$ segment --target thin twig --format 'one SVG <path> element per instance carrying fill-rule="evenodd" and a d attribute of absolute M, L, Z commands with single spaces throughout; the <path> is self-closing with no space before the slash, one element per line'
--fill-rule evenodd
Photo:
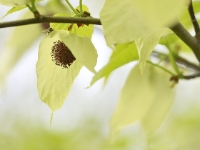
<path fill-rule="evenodd" d="M 200 67 L 195 64 L 194 64 L 183 58 L 179 56 L 177 57 L 175 57 L 175 61 L 179 64 L 177 65 L 183 66 L 181 65 L 185 66 L 187 69 L 191 69 L 196 72 L 192 73 L 194 74 L 188 75 L 183 75 L 181 74 L 177 76 L 178 75 L 173 75 L 172 77 L 173 81 L 175 79 L 179 80 L 177 79 L 187 79 L 185 80 L 193 79 L 199 77 L 200 77 Z M 166 59 L 164 60 L 169 62 L 169 58 L 167 57 L 169 55 L 165 54 L 159 52 L 153 51 L 151 55 L 155 57 L 167 56 L 164 58 Z"/>
<path fill-rule="evenodd" d="M 200 73 L 195 73 L 197 74 L 189 75 L 184 75 L 182 79 L 193 79 L 199 77 L 200 77 Z"/>
<path fill-rule="evenodd" d="M 200 39 L 200 28 L 196 18 L 195 15 L 192 3 L 192 0 L 191 0 L 189 6 L 188 7 L 188 11 L 190 15 L 191 20 L 196 34 L 195 36 L 199 41 Z"/>
<path fill-rule="evenodd" d="M 173 76 L 176 76 L 174 73 L 169 70 L 168 70 L 165 68 L 157 64 L 152 63 L 152 62 L 147 60 L 146 62 L 161 69 L 166 72 Z"/>
<path fill-rule="evenodd" d="M 195 64 L 191 62 L 180 56 L 176 56 L 178 57 L 175 57 L 175 60 L 179 66 L 183 66 L 187 69 L 192 70 L 198 73 L 200 73 L 200 66 L 198 66 Z M 161 53 L 159 52 L 153 51 L 151 55 L 155 57 L 159 57 L 160 59 L 161 56 L 165 56 L 165 61 L 169 61 L 168 55 L 166 54 Z"/>
<path fill-rule="evenodd" d="M 82 17 L 52 17 L 42 16 L 39 18 L 34 18 L 21 20 L 5 22 L 0 23 L 0 28 L 12 27 L 17 26 L 27 25 L 34 24 L 49 22 L 60 23 L 75 23 L 88 24 L 92 24 L 101 25 L 100 19 L 88 17 L 80 18 Z"/>

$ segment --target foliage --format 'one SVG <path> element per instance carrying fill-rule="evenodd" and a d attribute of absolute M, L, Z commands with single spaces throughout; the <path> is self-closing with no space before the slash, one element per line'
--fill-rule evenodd
<path fill-rule="evenodd" d="M 78 75 L 82 67 L 84 66 L 95 75 L 90 84 L 90 86 L 96 83 L 99 79 L 104 78 L 106 82 L 110 76 L 116 69 L 125 65 L 131 62 L 137 63 L 131 70 L 121 91 L 119 101 L 110 122 L 111 133 L 111 137 L 116 137 L 116 135 L 123 127 L 139 121 L 148 138 L 160 127 L 171 107 L 174 100 L 175 86 L 180 79 L 191 79 L 199 76 L 200 72 L 199 66 L 182 57 L 182 54 L 193 54 L 190 45 L 172 32 L 174 27 L 178 22 L 182 23 L 187 30 L 191 29 L 192 25 L 188 14 L 189 0 L 155 0 L 151 1 L 143 0 L 124 0 L 122 3 L 121 0 L 106 0 L 104 5 L 100 13 L 100 18 L 107 45 L 112 49 L 112 54 L 108 63 L 101 70 L 97 71 L 95 69 L 98 57 L 97 51 L 92 42 L 92 35 L 94 31 L 94 24 L 78 23 L 51 22 L 50 24 L 34 25 L 16 28 L 11 39 L 12 47 L 10 51 L 5 51 L 2 55 L 0 61 L 2 65 L 0 69 L 0 80 L 4 81 L 9 72 L 34 40 L 38 38 L 41 33 L 43 28 L 48 29 L 48 33 L 40 42 L 38 53 L 38 61 L 36 66 L 37 82 L 37 87 L 41 101 L 45 102 L 53 112 L 61 108 L 65 100 L 69 93 L 74 81 Z M 73 12 L 69 12 L 68 8 L 60 1 L 48 0 L 46 6 L 40 5 L 40 1 L 31 0 L 29 1 L 21 0 L 17 1 L 11 0 L 0 0 L 0 4 L 13 6 L 3 17 L 26 8 L 30 9 L 27 15 L 34 14 L 36 20 L 42 18 L 41 14 L 54 16 L 54 18 L 66 18 L 70 17 L 84 19 L 93 18 L 87 6 L 82 4 L 82 0 L 80 0 L 80 4 L 75 9 L 68 0 L 65 2 Z M 23 32 L 28 32 L 28 30 L 36 31 L 27 38 L 25 37 L 19 40 L 15 40 L 17 36 Z M 197 13 L 200 11 L 199 2 L 192 2 Z M 158 44 L 164 46 L 168 51 L 164 54 L 161 48 L 157 48 Z M 199 40 L 197 30 L 195 29 L 196 33 L 195 40 Z M 188 75 L 189 72 L 192 76 Z"/>

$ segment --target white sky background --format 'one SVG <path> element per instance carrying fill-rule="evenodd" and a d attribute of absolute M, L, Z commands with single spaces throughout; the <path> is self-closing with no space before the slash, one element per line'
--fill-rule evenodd
<path fill-rule="evenodd" d="M 125 79 L 128 74 L 129 70 L 133 65 L 133 63 L 131 63 L 119 69 L 112 74 L 112 78 L 104 90 L 102 92 L 102 80 L 90 88 L 88 89 L 84 89 L 89 86 L 92 77 L 94 75 L 85 68 L 82 69 L 73 86 L 71 91 L 62 108 L 54 113 L 52 128 L 59 129 L 71 128 L 84 122 L 88 118 L 96 118 L 105 128 L 107 134 L 109 130 L 109 119 L 114 110 L 118 100 L 119 92 L 124 83 Z M 9 129 L 9 126 L 16 120 L 25 124 L 40 124 L 49 128 L 49 122 L 51 111 L 46 104 L 40 101 L 37 90 L 37 82 L 35 68 L 37 60 L 38 45 L 42 37 L 26 52 L 22 58 L 16 65 L 8 77 L 6 83 L 6 91 L 0 94 L 0 127 Z M 181 113 L 181 112 L 185 110 L 190 106 L 200 101 L 198 96 L 200 87 L 200 80 L 198 79 L 188 81 L 181 81 L 177 87 L 179 88 L 174 108 Z M 104 36 L 99 29 L 95 31 L 92 40 L 99 54 L 97 68 L 98 70 L 106 64 L 111 53 L 111 50 L 106 45 Z M 92 12 L 92 16 L 97 17 L 99 16 L 99 12 L 103 5 L 103 1 L 91 0 L 83 0 L 83 3 L 87 5 Z M 0 53 L 3 48 L 7 39 L 8 39 L 12 28 L 0 29 Z M 1 21 L 15 20 L 21 13 L 15 13 L 8 16 Z M 6 13 L 7 7 L 0 6 L 0 16 Z M 73 0 L 72 2 L 74 6 L 78 6 L 78 0 Z M 22 36 L 29 36 L 22 33 Z"/>

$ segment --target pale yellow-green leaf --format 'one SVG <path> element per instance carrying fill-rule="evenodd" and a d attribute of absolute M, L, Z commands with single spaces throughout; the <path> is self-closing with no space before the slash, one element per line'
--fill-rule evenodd
<path fill-rule="evenodd" d="M 11 39 L 8 40 L 5 47 L 4 47 L 2 52 L 0 56 L 0 65 L 1 63 L 0 72 L 0 80 L 2 80 L 3 81 L 7 75 L 21 57 L 28 49 L 33 42 L 38 38 L 42 31 L 42 26 L 39 24 L 34 24 L 36 25 L 31 25 L 18 27 L 13 30 Z M 27 12 L 22 18 L 26 18 L 31 16 L 32 14 L 31 12 Z M 26 35 L 28 34 L 26 33 L 32 33 L 30 34 Z M 30 32 L 33 31 L 35 32 Z"/>
<path fill-rule="evenodd" d="M 51 47 L 53 46 L 53 42 L 57 41 L 59 37 L 53 36 L 55 37 L 51 37 L 51 35 L 49 35 L 42 39 L 39 47 L 38 60 L 36 67 L 37 79 L 37 85 L 39 93 L 40 99 L 44 102 L 50 107 L 53 112 L 62 107 L 63 104 L 70 90 L 73 83 L 79 72 L 82 67 L 82 65 L 78 60 L 74 61 L 72 65 L 67 69 L 63 69 L 62 67 L 58 66 L 52 61 L 51 52 Z"/>
<path fill-rule="evenodd" d="M 0 4 L 10 6 L 19 6 L 28 4 L 28 3 L 32 1 L 30 0 L 0 0 Z"/>
<path fill-rule="evenodd" d="M 135 41 L 139 56 L 139 62 L 141 71 L 143 72 L 143 71 L 145 67 L 146 61 L 151 53 L 154 49 L 157 44 L 158 44 L 161 37 L 166 33 L 167 29 L 165 28 L 161 28 L 159 29 L 148 36 L 144 38 L 140 38 L 136 40 Z"/>
<path fill-rule="evenodd" d="M 96 72 L 94 68 L 96 66 L 97 58 L 98 57 L 97 52 L 93 44 L 89 38 L 87 37 L 82 37 L 75 34 L 70 33 L 67 31 L 63 30 L 59 30 L 57 31 L 53 31 L 49 36 L 56 37 L 65 43 L 65 44 L 71 51 L 77 60 L 83 64 L 85 66 L 91 71 L 94 73 Z"/>
<path fill-rule="evenodd" d="M 137 50 L 135 45 L 136 44 L 132 42 L 130 43 L 120 44 L 115 47 L 117 48 L 114 49 L 109 61 L 107 65 L 100 70 L 93 78 L 90 85 L 92 86 L 93 84 L 101 78 L 106 77 L 107 79 L 111 72 L 123 65 L 135 60 L 138 60 L 138 55 Z"/>
<path fill-rule="evenodd" d="M 157 89 L 156 96 L 154 99 L 154 101 L 147 113 L 141 121 L 143 129 L 144 129 L 147 134 L 147 135 L 151 135 L 153 133 L 159 128 L 169 111 L 174 101 L 174 94 L 173 87 L 172 89 L 169 85 L 169 81 L 170 75 L 163 71 L 164 70 L 155 69 L 156 74 L 155 75 L 156 80 L 154 81 L 157 82 L 153 85 L 157 86 L 155 88 Z"/>
<path fill-rule="evenodd" d="M 1 18 L 3 18 L 8 15 L 21 10 L 27 7 L 23 5 L 21 6 L 13 7 Z"/>
<path fill-rule="evenodd" d="M 107 43 L 110 46 L 114 44 L 120 43 L 124 43 L 133 41 L 139 38 L 143 38 L 147 37 L 154 31 L 159 27 L 168 25 L 174 21 L 179 13 L 180 13 L 185 1 L 186 0 L 153 0 L 149 1 L 145 0 L 123 0 L 123 2 L 120 0 L 106 0 L 103 8 L 100 13 L 100 17 L 103 27 Z"/>
<path fill-rule="evenodd" d="M 39 12 L 42 14 L 46 13 L 44 14 L 47 15 L 53 15 L 57 13 L 68 13 L 70 12 L 68 7 L 65 6 L 67 5 L 63 5 L 63 3 L 59 0 L 51 0 L 41 9 L 39 9 Z M 38 6 L 37 7 L 38 9 Z"/>
<path fill-rule="evenodd" d="M 14 7 L 19 6 L 21 6 L 31 3 L 31 1 L 38 2 L 43 0 L 0 0 L 0 4 L 8 6 L 16 6 Z"/>
<path fill-rule="evenodd" d="M 111 126 L 111 137 L 113 137 L 121 128 L 125 126 L 133 123 L 137 121 L 140 121 L 150 114 L 151 109 L 154 108 L 157 113 L 165 114 L 169 107 L 172 102 L 170 97 L 164 93 L 163 94 L 162 86 L 164 86 L 164 89 L 167 90 L 166 94 L 170 94 L 171 89 L 168 83 L 169 79 L 164 76 L 162 75 L 166 73 L 164 71 L 154 67 L 149 64 L 147 64 L 145 69 L 143 75 L 141 75 L 139 65 L 135 66 L 131 71 L 123 88 L 121 92 L 121 93 L 118 105 L 111 119 L 110 128 Z M 166 107 L 162 106 L 164 110 L 163 111 L 159 108 L 153 107 L 159 100 L 164 101 L 163 103 L 168 105 Z M 163 119 L 164 115 L 161 115 L 161 118 L 158 114 L 159 117 L 156 124 Z M 167 101 L 167 100 L 169 100 L 170 105 Z M 152 115 L 148 117 L 153 117 L 153 114 Z M 152 119 L 154 118 L 150 118 L 148 119 Z M 151 125 L 154 127 L 156 126 Z"/>

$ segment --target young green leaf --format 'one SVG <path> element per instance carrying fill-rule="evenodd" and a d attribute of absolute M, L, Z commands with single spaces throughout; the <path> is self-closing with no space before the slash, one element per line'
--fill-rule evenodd
<path fill-rule="evenodd" d="M 12 7 L 1 19 L 8 15 L 21 10 L 27 7 L 23 5 L 21 6 Z"/>
<path fill-rule="evenodd" d="M 107 78 L 110 74 L 111 72 L 120 67 L 123 66 L 123 65 L 135 60 L 138 60 L 138 54 L 136 48 L 135 43 L 131 42 L 131 43 L 120 44 L 116 46 L 116 47 L 113 51 L 112 56 L 111 54 L 110 60 L 107 65 L 100 70 L 93 78 L 90 85 L 92 86 L 93 84 L 101 78 L 105 77 Z"/>
<path fill-rule="evenodd" d="M 140 38 L 136 40 L 135 41 L 137 48 L 139 56 L 139 62 L 141 71 L 143 72 L 143 71 L 145 67 L 146 61 L 151 53 L 154 49 L 157 44 L 158 44 L 161 37 L 166 33 L 167 29 L 165 28 L 161 28 L 159 29 L 148 36 L 144 38 Z"/>
<path fill-rule="evenodd" d="M 135 66 L 130 73 L 124 86 L 121 93 L 119 102 L 117 107 L 111 119 L 110 128 L 111 126 L 111 137 L 113 137 L 122 127 L 135 122 L 136 121 L 142 120 L 147 122 L 148 121 L 152 119 L 153 120 L 154 115 L 158 117 L 155 124 L 152 124 L 151 128 L 156 126 L 160 123 L 164 116 L 171 105 L 173 99 L 171 99 L 170 94 L 172 93 L 172 89 L 170 87 L 168 83 L 169 79 L 169 75 L 164 72 L 158 68 L 153 67 L 149 64 L 147 64 L 143 75 L 141 75 L 139 67 L 139 65 Z M 155 112 L 157 112 L 158 114 L 153 114 L 149 115 L 150 111 Z M 157 108 L 159 107 L 154 107 L 153 105 L 162 107 L 163 109 Z M 144 117 L 149 117 L 149 120 L 146 121 L 146 118 Z M 152 111 L 152 109 L 155 109 L 155 111 Z M 145 127 L 149 125 L 145 124 Z M 159 115 L 160 112 L 161 113 L 160 117 Z M 168 101 L 170 102 L 165 102 Z M 161 104 L 163 103 L 164 105 Z"/>
<path fill-rule="evenodd" d="M 79 72 L 82 67 L 82 64 L 77 60 L 74 61 L 69 68 L 64 68 L 64 69 L 60 66 L 56 65 L 52 60 L 51 54 L 52 48 L 55 43 L 53 43 L 57 40 L 59 40 L 58 37 L 52 37 L 48 34 L 41 42 L 39 47 L 38 60 L 36 67 L 36 70 L 38 82 L 37 83 L 40 99 L 44 102 L 50 107 L 53 112 L 60 108 L 63 104 L 70 90 L 73 83 Z"/>
<path fill-rule="evenodd" d="M 94 31 L 94 25 L 92 24 L 87 24 L 89 25 L 83 24 L 75 24 L 72 29 L 71 32 L 72 33 L 74 33 L 80 36 L 86 36 L 90 38 L 92 38 L 92 35 Z M 90 14 L 90 12 L 87 6 L 86 5 L 82 5 L 82 8 L 83 12 L 86 12 Z M 77 9 L 80 13 L 80 6 L 76 7 L 76 11 Z M 75 14 L 72 14 L 73 17 Z M 91 16 L 86 16 L 89 17 Z M 83 15 L 85 15 L 84 13 Z"/>
<path fill-rule="evenodd" d="M 167 26 L 175 21 L 176 17 L 180 13 L 183 6 L 184 0 L 161 0 L 163 1 L 157 0 L 148 1 L 146 0 L 124 0 L 123 3 L 119 0 L 106 0 L 103 8 L 100 13 L 100 16 L 104 31 L 107 43 L 110 46 L 116 44 L 130 42 L 135 40 L 139 38 L 143 38 L 147 37 L 154 31 L 159 27 Z"/>
<path fill-rule="evenodd" d="M 0 0 L 0 4 L 8 6 L 18 6 L 25 5 L 31 2 L 31 0 Z"/>
<path fill-rule="evenodd" d="M 89 25 L 82 24 L 78 24 L 62 23 L 50 23 L 50 27 L 54 29 L 55 30 L 66 30 L 70 32 L 71 33 L 72 33 L 76 34 L 80 36 L 92 38 L 92 35 L 94 31 L 94 25 L 89 24 Z M 77 17 L 73 12 L 70 16 L 70 14 L 62 13 L 60 13 L 53 16 L 66 17 Z M 89 12 L 88 8 L 84 5 L 83 6 L 83 11 L 85 11 Z M 75 8 L 78 10 L 79 10 L 79 7 Z"/>

